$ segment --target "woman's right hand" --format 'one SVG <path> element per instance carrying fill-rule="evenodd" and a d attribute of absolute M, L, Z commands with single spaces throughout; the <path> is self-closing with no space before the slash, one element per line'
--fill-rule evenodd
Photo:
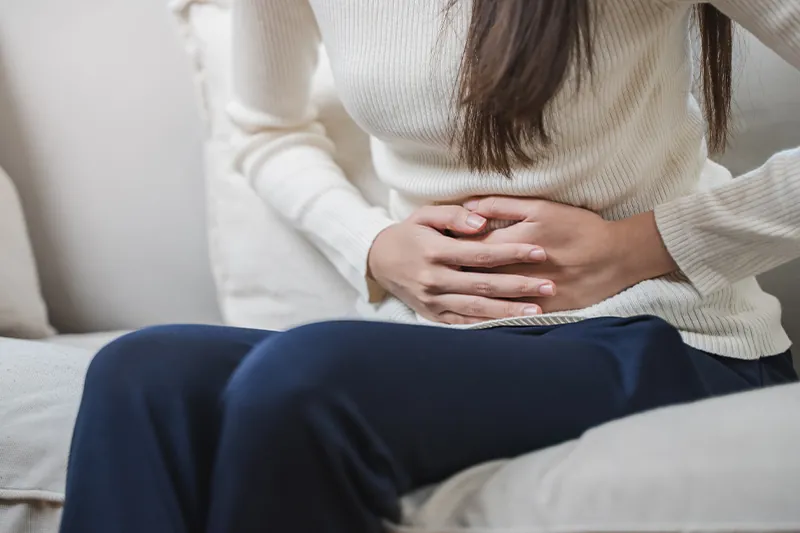
<path fill-rule="evenodd" d="M 369 268 L 372 278 L 422 316 L 432 321 L 449 324 L 471 324 L 488 320 L 540 314 L 542 309 L 534 304 L 514 301 L 519 298 L 544 297 L 555 295 L 555 286 L 551 281 L 518 275 L 469 272 L 464 268 L 479 268 L 484 269 L 523 263 L 540 263 L 546 260 L 546 252 L 540 248 L 529 244 L 490 244 L 448 237 L 442 233 L 448 231 L 461 236 L 481 234 L 488 220 L 460 206 L 431 206 L 421 208 L 405 221 L 389 227 L 375 239 L 369 255 Z"/>

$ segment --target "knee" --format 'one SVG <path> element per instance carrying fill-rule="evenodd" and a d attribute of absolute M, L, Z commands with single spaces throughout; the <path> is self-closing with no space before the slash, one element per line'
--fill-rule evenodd
<path fill-rule="evenodd" d="M 178 388 L 191 359 L 187 350 L 192 351 L 192 342 L 187 343 L 187 326 L 157 326 L 143 329 L 123 336 L 112 342 L 99 351 L 90 364 L 87 372 L 84 390 L 84 398 L 111 401 L 134 394 L 157 398 L 168 396 L 170 391 Z"/>
<path fill-rule="evenodd" d="M 240 427 L 262 428 L 266 436 L 274 437 L 276 433 L 299 424 L 307 425 L 328 413 L 353 404 L 352 397 L 358 394 L 358 375 L 364 365 L 360 363 L 367 357 L 353 332 L 352 323 L 325 323 L 305 326 L 287 331 L 255 348 L 238 369 L 230 381 L 223 397 L 223 406 L 226 413 L 240 421 Z"/>
<path fill-rule="evenodd" d="M 649 352 L 655 355 L 659 355 L 673 359 L 678 355 L 686 351 L 686 346 L 678 329 L 660 317 L 645 317 L 642 322 L 642 326 L 645 331 L 643 337 L 647 342 L 650 348 Z"/>
<path fill-rule="evenodd" d="M 168 326 L 161 326 L 141 330 L 127 334 L 113 341 L 100 350 L 91 362 L 87 375 L 87 385 L 93 385 L 112 382 L 116 384 L 126 381 L 132 375 L 139 374 L 146 367 L 152 366 L 153 359 L 166 355 L 158 352 L 166 351 L 164 340 L 170 337 L 172 328 Z"/>

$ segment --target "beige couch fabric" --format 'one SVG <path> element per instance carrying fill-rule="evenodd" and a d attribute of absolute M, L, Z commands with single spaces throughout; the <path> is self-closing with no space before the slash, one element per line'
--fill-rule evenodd
<path fill-rule="evenodd" d="M 480 466 L 450 480 L 419 501 L 409 501 L 405 532 L 490 533 L 618 533 L 630 532 L 760 533 L 800 531 L 800 383 L 650 412 L 600 426 L 576 440 L 510 461 Z"/>
<path fill-rule="evenodd" d="M 0 533 L 34 533 L 40 531 L 54 533 L 52 526 L 63 501 L 66 466 L 72 431 L 80 400 L 85 372 L 93 352 L 76 348 L 52 345 L 40 342 L 0 339 Z"/>
<path fill-rule="evenodd" d="M 41 338 L 52 334 L 53 330 L 48 321 L 46 305 L 41 294 L 36 266 L 22 209 L 16 189 L 8 175 L 0 167 L 0 335 L 27 338 Z"/>
<path fill-rule="evenodd" d="M 17 502 L 5 502 L 0 500 L 0 533 L 56 533 L 59 527 L 62 505 L 53 503 L 33 501 Z"/>

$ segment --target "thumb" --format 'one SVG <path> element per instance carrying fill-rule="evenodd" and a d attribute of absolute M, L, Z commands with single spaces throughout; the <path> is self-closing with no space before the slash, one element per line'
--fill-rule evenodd
<path fill-rule="evenodd" d="M 440 231 L 449 231 L 460 234 L 467 235 L 473 235 L 482 232 L 485 228 L 487 224 L 487 219 L 479 214 L 473 213 L 469 210 L 460 206 L 427 206 L 419 209 L 408 219 L 417 225 L 427 226 Z"/>
<path fill-rule="evenodd" d="M 539 200 L 528 198 L 522 198 L 502 196 L 490 196 L 492 197 L 476 198 L 465 202 L 464 206 L 471 211 L 486 218 L 493 219 L 515 221 L 521 221 L 528 220 L 535 205 Z"/>

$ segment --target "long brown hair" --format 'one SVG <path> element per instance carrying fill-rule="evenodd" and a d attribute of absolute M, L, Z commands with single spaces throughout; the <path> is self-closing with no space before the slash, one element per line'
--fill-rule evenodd
<path fill-rule="evenodd" d="M 527 149 L 530 145 L 548 146 L 552 141 L 546 118 L 547 107 L 565 83 L 572 68 L 576 69 L 579 87 L 582 73 L 592 73 L 593 53 L 591 0 L 473 0 L 472 17 L 462 61 L 456 96 L 460 112 L 460 122 L 457 134 L 462 159 L 472 169 L 479 172 L 497 172 L 510 177 L 514 166 L 532 164 L 536 156 Z M 705 116 L 708 123 L 708 142 L 712 152 L 724 152 L 728 137 L 732 96 L 733 22 L 710 4 L 699 4 L 695 12 L 702 43 L 702 75 Z M 460 0 L 449 0 L 448 10 Z"/>

